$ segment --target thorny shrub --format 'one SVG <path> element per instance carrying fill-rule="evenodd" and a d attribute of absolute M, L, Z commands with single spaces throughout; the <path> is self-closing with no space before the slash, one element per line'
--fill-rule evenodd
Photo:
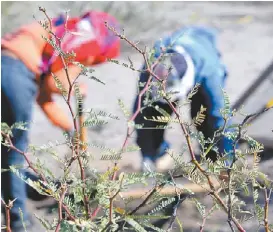
<path fill-rule="evenodd" d="M 52 74 L 57 86 L 60 90 L 73 118 L 75 133 L 72 139 L 64 132 L 64 142 L 71 151 L 72 156 L 62 159 L 54 152 L 52 147 L 29 147 L 28 152 L 18 150 L 12 143 L 12 129 L 26 130 L 26 123 L 17 123 L 10 127 L 6 123 L 1 123 L 1 143 L 16 151 L 25 158 L 29 169 L 35 172 L 40 178 L 40 182 L 34 182 L 26 178 L 18 171 L 17 167 L 11 166 L 10 170 L 35 189 L 41 194 L 51 196 L 58 204 L 58 216 L 52 221 L 36 216 L 46 230 L 65 231 L 124 231 L 128 229 L 135 231 L 166 231 L 156 225 L 155 220 L 166 219 L 167 231 L 172 231 L 175 220 L 179 226 L 181 232 L 183 229 L 183 219 L 177 217 L 177 208 L 185 201 L 190 201 L 195 204 L 203 219 L 198 230 L 203 231 L 208 217 L 212 217 L 218 210 L 226 212 L 226 218 L 231 230 L 246 231 L 241 224 L 247 220 L 258 220 L 260 227 L 264 227 L 266 232 L 273 231 L 273 225 L 269 223 L 269 201 L 272 190 L 272 180 L 259 170 L 260 153 L 264 146 L 247 135 L 246 130 L 249 120 L 257 114 L 248 115 L 240 125 L 231 125 L 235 129 L 231 132 L 226 132 L 227 122 L 239 112 L 235 110 L 231 110 L 229 98 L 223 89 L 225 107 L 221 112 L 226 124 L 216 132 L 215 137 L 206 142 L 202 134 L 194 131 L 193 126 L 202 123 L 205 117 L 205 108 L 201 108 L 196 118 L 191 123 L 184 121 L 180 113 L 170 100 L 173 93 L 165 92 L 165 81 L 157 77 L 153 71 L 153 67 L 164 59 L 167 55 L 162 47 L 162 55 L 155 60 L 153 49 L 142 49 L 124 35 L 109 26 L 106 21 L 105 25 L 143 57 L 148 72 L 150 76 L 139 94 L 139 99 L 145 97 L 145 107 L 149 107 L 152 103 L 148 96 L 153 86 L 157 88 L 158 98 L 164 98 L 174 111 L 175 119 L 162 109 L 156 108 L 163 116 L 149 119 L 161 122 L 167 122 L 178 123 L 186 140 L 185 147 L 188 151 L 191 158 L 190 162 L 185 162 L 182 155 L 170 150 L 166 151 L 175 160 L 175 167 L 167 173 L 158 173 L 151 171 L 143 173 L 129 173 L 119 172 L 119 161 L 123 153 L 140 150 L 137 146 L 128 146 L 128 140 L 134 131 L 142 125 L 134 125 L 134 119 L 143 108 L 139 105 L 137 110 L 132 116 L 123 102 L 119 100 L 120 107 L 127 119 L 128 126 L 124 143 L 115 150 L 102 147 L 102 160 L 107 154 L 107 158 L 115 162 L 106 172 L 100 173 L 88 165 L 92 157 L 87 148 L 94 145 L 81 140 L 81 134 L 77 121 L 82 114 L 89 116 L 80 127 L 93 127 L 107 121 L 101 119 L 93 112 L 87 112 L 81 107 L 83 100 L 77 80 L 71 83 L 68 71 L 66 75 L 69 83 L 69 89 L 65 89 L 56 75 Z M 92 70 L 73 60 L 76 54 L 62 51 L 61 46 L 62 38 L 58 38 L 51 30 L 51 21 L 44 8 L 39 9 L 47 18 L 39 23 L 52 35 L 51 39 L 44 38 L 55 49 L 62 60 L 64 70 L 71 62 L 82 68 L 81 74 L 101 83 L 96 77 L 91 76 Z M 233 140 L 235 157 L 230 167 L 224 166 L 225 154 L 213 163 L 205 158 L 210 149 L 214 149 L 217 141 L 222 136 L 227 136 Z M 213 200 L 214 206 L 208 210 L 193 191 L 176 182 L 184 179 L 201 186 Z M 63 175 L 58 178 L 53 175 L 52 171 L 44 167 L 42 161 L 35 155 L 36 151 L 44 151 L 63 166 Z M 124 198 L 121 193 L 131 188 L 134 184 L 147 183 L 150 179 L 154 180 L 155 185 L 144 195 L 137 199 L 131 198 Z M 254 208 L 249 210 L 244 209 L 245 202 L 236 195 L 243 192 L 253 198 Z M 108 60 L 136 72 L 140 72 L 129 58 L 128 64 L 113 60 Z M 197 161 L 192 144 L 192 140 L 197 140 L 201 148 L 201 159 Z M 167 185 L 172 185 L 175 190 L 173 195 L 165 195 L 160 192 Z M 79 106 L 75 113 L 71 105 L 71 95 L 73 89 Z M 193 95 L 198 91 L 197 84 L 188 95 L 186 100 L 182 104 L 189 104 Z M 248 150 L 237 149 L 236 144 L 243 139 L 249 146 Z M 78 164 L 80 172 L 79 176 L 70 169 L 74 163 Z M 7 216 L 14 199 L 9 202 L 2 202 L 5 206 Z M 262 191 L 264 195 L 264 206 L 260 205 L 257 201 Z M 10 228 L 9 217 L 7 217 L 5 228 L 8 232 Z M 253 156 L 253 163 L 246 162 L 248 156 Z M 35 162 L 29 160 L 30 155 L 34 157 Z M 224 179 L 222 173 L 227 173 Z"/>

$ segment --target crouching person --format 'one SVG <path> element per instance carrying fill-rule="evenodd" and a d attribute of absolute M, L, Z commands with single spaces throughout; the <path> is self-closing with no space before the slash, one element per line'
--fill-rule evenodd
<path fill-rule="evenodd" d="M 197 126 L 197 129 L 203 133 L 206 139 L 213 138 L 215 131 L 225 125 L 220 111 L 224 106 L 224 98 L 222 90 L 225 86 L 227 75 L 226 68 L 222 62 L 220 54 L 216 46 L 216 35 L 214 29 L 193 26 L 183 28 L 155 43 L 154 47 L 155 51 L 155 58 L 158 58 L 164 50 L 168 56 L 164 55 L 163 61 L 156 65 L 153 71 L 158 77 L 164 79 L 167 75 L 166 88 L 167 92 L 171 91 L 175 93 L 171 100 L 174 105 L 177 105 L 178 101 L 184 99 L 190 91 L 197 83 L 200 85 L 197 93 L 192 97 L 191 106 L 191 117 L 195 118 L 200 109 L 201 105 L 207 109 L 205 119 L 202 124 Z M 135 123 L 143 126 L 143 128 L 137 130 L 137 137 L 136 142 L 141 149 L 142 159 L 142 169 L 145 170 L 145 163 L 154 169 L 165 171 L 170 167 L 165 150 L 170 147 L 168 142 L 164 138 L 164 134 L 167 123 L 162 123 L 144 119 L 144 117 L 148 118 L 162 116 L 155 108 L 155 106 L 161 108 L 171 115 L 173 113 L 171 108 L 163 98 L 157 100 L 153 103 L 153 107 L 147 107 L 142 110 L 135 119 Z M 224 136 L 217 145 L 220 153 L 228 155 L 227 164 L 231 162 L 233 155 L 232 142 Z M 149 75 L 145 70 L 145 64 L 139 80 L 140 92 L 144 83 L 148 81 Z M 217 153 L 212 150 L 206 156 L 214 162 L 217 158 Z M 155 95 L 151 94 L 150 100 L 158 97 L 156 87 L 153 86 Z M 134 108 L 135 113 L 138 103 L 138 97 L 136 97 Z M 141 107 L 145 106 L 142 97 Z M 169 70 L 170 65 L 173 67 Z"/>

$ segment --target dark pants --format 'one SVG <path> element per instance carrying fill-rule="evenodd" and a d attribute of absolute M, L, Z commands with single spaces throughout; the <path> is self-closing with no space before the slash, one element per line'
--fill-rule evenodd
<path fill-rule="evenodd" d="M 197 93 L 192 97 L 191 108 L 191 117 L 194 118 L 200 110 L 201 104 L 207 109 L 206 114 L 205 121 L 199 126 L 197 126 L 197 130 L 203 132 L 205 139 L 212 138 L 216 129 L 214 125 L 217 119 L 207 112 L 211 112 L 212 103 L 209 96 L 201 84 Z M 146 157 L 153 157 L 157 155 L 157 152 L 161 144 L 164 140 L 164 129 L 137 129 L 137 143 L 141 150 L 142 155 Z M 145 120 L 144 117 L 150 118 L 153 116 L 162 116 L 162 114 L 152 107 L 148 107 L 144 109 L 143 108 L 142 113 L 139 113 L 134 122 L 137 124 L 143 125 L 143 128 L 154 128 L 160 126 L 162 127 L 167 125 L 166 123 L 156 122 Z M 171 107 L 166 103 L 158 102 L 153 104 L 153 106 L 157 105 L 171 115 L 173 113 Z M 219 147 L 223 147 L 227 150 L 231 149 L 230 143 L 227 143 L 226 139 L 222 139 L 219 143 Z M 214 161 L 218 158 L 216 152 L 211 150 L 207 155 L 207 157 Z M 144 72 L 140 76 L 139 83 L 145 83 L 148 79 L 149 75 Z M 134 105 L 133 111 L 135 112 L 137 108 L 138 101 L 138 97 L 137 95 Z M 141 107 L 145 106 L 144 105 L 143 100 L 144 96 L 142 98 Z M 144 87 L 139 87 L 140 92 Z M 145 66 L 142 68 L 145 69 Z M 176 104 L 174 101 L 174 105 Z"/>
<path fill-rule="evenodd" d="M 2 116 L 1 114 L 2 122 L 6 123 L 10 126 L 16 122 L 28 122 L 27 128 L 31 122 L 33 107 L 35 100 L 37 89 L 35 82 L 35 75 L 20 61 L 7 56 L 1 56 L 1 108 Z M 19 208 L 21 209 L 24 215 L 24 220 L 28 220 L 28 214 L 26 210 L 26 202 L 27 196 L 26 189 L 26 185 L 23 181 L 10 171 L 1 173 L 1 192 L 5 202 L 17 198 L 11 210 L 11 225 L 14 229 L 21 226 Z M 20 154 L 1 145 L 1 169 L 9 169 L 10 165 L 20 166 L 24 166 L 24 157 Z M 16 129 L 12 130 L 13 136 L 12 141 L 15 147 L 23 151 L 27 150 L 28 144 L 28 131 Z M 24 175 L 24 170 L 20 168 L 20 172 Z"/>
<path fill-rule="evenodd" d="M 152 156 L 156 155 L 158 149 L 161 144 L 164 140 L 164 135 L 165 129 L 137 129 L 137 143 L 140 148 L 143 155 L 148 156 Z M 139 113 L 135 120 L 135 123 L 138 124 L 144 125 L 143 128 L 147 127 L 149 128 L 153 128 L 161 126 L 162 127 L 167 125 L 167 123 L 156 122 L 143 119 L 145 115 L 148 118 L 150 118 L 153 116 L 162 116 L 162 114 L 152 107 L 148 107 L 143 110 L 142 113 Z M 208 113 L 210 105 L 206 99 L 206 95 L 202 87 L 201 87 L 197 93 L 192 97 L 191 110 L 191 117 L 194 118 L 200 110 L 201 104 L 207 109 Z M 199 126 L 197 126 L 197 130 L 202 132 L 206 138 L 212 138 L 214 134 L 214 130 L 212 126 L 212 120 L 213 120 L 210 116 L 206 114 L 205 121 Z M 167 103 L 158 102 L 153 104 L 154 106 L 157 105 L 171 115 L 173 111 Z M 216 154 L 213 150 L 206 156 L 215 161 L 216 159 Z M 134 111 L 136 110 L 137 102 L 137 98 L 134 107 Z M 176 105 L 175 101 L 173 105 Z"/>

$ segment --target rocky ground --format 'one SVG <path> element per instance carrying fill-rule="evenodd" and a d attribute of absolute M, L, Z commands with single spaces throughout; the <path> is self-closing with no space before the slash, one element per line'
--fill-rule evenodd
<path fill-rule="evenodd" d="M 220 30 L 219 47 L 223 55 L 224 60 L 228 67 L 230 76 L 227 82 L 226 90 L 233 104 L 266 67 L 272 62 L 273 30 L 272 24 L 273 20 L 273 2 L 111 2 L 96 2 L 92 3 L 86 2 L 2 2 L 2 33 L 9 31 L 24 23 L 31 21 L 33 13 L 39 18 L 38 6 L 44 6 L 51 14 L 59 12 L 62 8 L 71 9 L 71 15 L 90 9 L 106 10 L 115 15 L 122 23 L 129 38 L 135 41 L 140 40 L 140 45 L 146 44 L 150 46 L 155 39 L 185 24 L 202 24 L 214 26 Z M 85 103 L 86 108 L 91 108 L 97 111 L 102 110 L 118 116 L 121 120 L 110 120 L 106 126 L 88 132 L 89 142 L 99 144 L 112 148 L 120 148 L 126 134 L 126 121 L 117 103 L 121 98 L 129 109 L 132 105 L 135 95 L 137 74 L 121 66 L 109 63 L 96 67 L 95 76 L 107 83 L 103 85 L 88 79 L 89 94 Z M 36 104 L 35 109 L 30 139 L 32 144 L 41 145 L 62 138 L 62 132 L 49 123 Z M 273 126 L 272 121 L 273 112 L 269 112 L 250 127 L 251 135 L 267 140 L 269 145 L 273 144 L 272 133 Z M 271 79 L 261 86 L 246 104 L 246 112 L 252 112 L 258 109 L 272 97 L 272 74 Z M 199 231 L 198 225 L 201 221 L 197 211 L 192 204 L 185 203 L 179 210 L 179 216 L 183 223 L 184 231 Z M 231 231 L 226 222 L 226 214 L 218 213 L 207 221 L 206 231 L 215 232 Z M 173 150 L 177 151 L 182 147 L 183 142 L 179 128 L 175 127 L 167 132 L 166 137 L 171 142 Z M 131 165 L 132 170 L 138 170 L 140 163 L 140 153 L 130 153 L 123 156 L 120 165 L 125 166 Z M 124 49 L 119 60 L 124 62 L 129 55 L 136 67 L 140 67 L 142 61 L 140 56 L 134 51 L 124 44 Z M 100 161 L 98 155 L 100 150 L 90 149 L 96 158 L 92 166 L 102 171 L 108 167 L 108 163 Z M 54 173 L 58 174 L 59 168 L 55 160 L 51 159 L 48 154 L 41 154 L 41 157 Z M 261 169 L 273 178 L 272 170 L 273 166 L 273 159 L 269 159 L 261 164 Z M 45 209 L 38 207 L 44 203 L 35 204 L 29 202 L 30 209 L 39 215 L 52 216 L 47 214 Z M 250 221 L 245 226 L 246 230 L 250 232 L 258 231 L 256 221 Z M 56 97 L 56 101 L 60 103 L 65 110 L 67 110 L 61 98 Z M 61 156 L 68 151 L 64 148 L 57 148 Z M 206 205 L 212 204 L 209 197 L 203 197 Z M 271 201 L 271 215 L 273 215 L 273 206 Z"/>

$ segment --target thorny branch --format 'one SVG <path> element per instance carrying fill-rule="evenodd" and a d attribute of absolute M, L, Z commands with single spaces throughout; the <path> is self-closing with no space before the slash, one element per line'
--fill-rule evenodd
<path fill-rule="evenodd" d="M 119 186 L 119 189 L 110 197 L 109 202 L 110 200 L 109 211 L 109 222 L 107 224 L 103 230 L 102 228 L 102 232 L 107 230 L 109 226 L 111 226 L 113 222 L 113 207 L 114 201 L 118 194 L 120 193 L 124 177 L 124 175 L 122 175 Z"/>
<path fill-rule="evenodd" d="M 167 182 L 154 186 L 153 189 L 151 191 L 143 201 L 143 202 L 139 204 L 136 208 L 127 214 L 128 216 L 133 215 L 139 210 L 146 205 L 146 204 L 156 192 L 158 192 L 164 187 Z M 168 178 L 168 182 L 169 181 L 179 178 L 183 177 L 185 175 L 176 175 Z M 114 231 L 116 232 L 120 231 L 123 226 L 121 223 L 118 228 Z M 180 203 L 188 197 L 188 194 L 187 196 L 181 199 Z M 178 204 L 174 207 L 178 206 L 177 207 L 179 206 Z"/>
<path fill-rule="evenodd" d="M 213 206 L 203 218 L 202 225 L 200 227 L 200 232 L 203 232 L 204 230 L 204 226 L 205 228 L 206 221 L 208 217 L 209 215 L 210 217 L 211 212 L 214 210 L 215 206 Z"/>
<path fill-rule="evenodd" d="M 217 201 L 222 207 L 228 214 L 228 208 L 219 195 L 216 191 L 213 183 L 209 174 L 203 169 L 198 161 L 197 161 L 194 153 L 190 136 L 181 118 L 182 118 L 178 111 L 176 109 L 172 102 L 164 95 L 164 98 L 175 114 L 180 123 L 181 128 L 186 139 L 191 158 L 191 161 L 201 173 L 205 176 L 207 180 L 211 190 L 210 195 L 217 200 Z M 120 39 L 124 40 L 143 56 L 146 68 L 148 68 L 144 71 L 149 72 L 150 76 L 143 89 L 139 94 L 138 101 L 138 106 L 136 111 L 130 120 L 134 120 L 140 111 L 141 102 L 141 98 L 148 89 L 153 76 L 157 81 L 163 82 L 153 71 L 153 69 L 159 60 L 159 59 L 152 65 L 150 66 L 145 52 L 137 47 L 137 45 L 128 40 L 124 35 L 122 35 L 115 30 L 115 28 L 108 26 L 106 22 L 107 28 L 113 31 Z M 245 231 L 241 225 L 238 220 L 231 215 L 231 219 L 234 223 L 240 232 L 244 232 Z M 149 194 L 148 198 L 150 198 L 153 194 L 157 192 L 157 188 L 153 188 L 155 189 Z M 135 213 L 139 208 L 139 205 L 135 210 L 130 213 Z M 145 198 L 144 202 L 140 204 L 141 208 L 146 202 Z M 128 131 L 130 129 L 127 129 L 127 135 L 130 134 Z M 162 55 L 165 53 L 161 53 L 161 57 Z M 165 88 L 164 84 L 162 88 Z"/>
<path fill-rule="evenodd" d="M 72 93 L 73 85 L 76 82 L 71 83 L 71 79 L 69 75 L 68 68 L 68 66 L 61 52 L 60 51 L 59 56 L 62 62 L 65 72 L 67 80 L 69 84 L 68 97 L 66 101 L 67 104 L 72 117 L 73 118 L 74 130 L 78 138 L 79 134 L 78 131 L 77 120 L 74 114 L 70 101 L 71 93 Z M 78 162 L 80 169 L 81 179 L 84 184 L 82 188 L 82 190 L 84 198 L 84 204 L 87 216 L 88 215 L 91 219 L 91 214 L 89 206 L 88 197 L 86 193 L 86 188 L 85 184 L 86 180 L 85 173 L 82 161 L 80 155 L 79 157 L 80 152 L 80 148 L 79 143 L 76 143 L 76 158 Z M 54 38 L 58 40 L 59 44 L 58 45 L 61 50 L 61 48 L 62 40 L 66 34 L 68 32 L 67 27 L 68 14 L 66 12 L 65 31 L 65 32 L 62 38 L 58 38 L 54 33 L 52 30 L 50 30 L 50 35 L 51 33 L 54 37 Z M 46 15 L 48 20 L 50 21 L 50 26 L 52 24 L 51 20 L 47 15 L 45 9 L 40 8 L 40 12 L 41 11 Z M 74 146 L 72 146 L 72 157 L 74 153 Z"/>
<path fill-rule="evenodd" d="M 154 187 L 153 189 L 143 201 L 143 202 L 138 205 L 135 209 L 128 213 L 128 215 L 133 215 L 135 213 L 141 208 L 146 205 L 146 204 L 151 197 L 157 192 L 164 187 L 166 183 L 161 183 L 161 184 Z"/>
<path fill-rule="evenodd" d="M 147 59 L 146 52 L 137 47 L 137 45 L 133 43 L 125 37 L 125 36 L 118 33 L 115 28 L 111 27 L 106 23 L 105 22 L 106 27 L 110 30 L 114 32 L 120 39 L 124 40 L 140 53 L 143 57 L 145 61 L 147 69 L 143 71 L 150 73 L 150 76 L 144 87 L 141 91 L 138 96 L 138 104 L 137 108 L 135 112 L 129 120 L 129 122 L 134 120 L 137 116 L 139 113 L 141 109 L 141 101 L 142 97 L 149 88 L 151 82 L 153 77 L 157 80 L 161 82 L 163 81 L 156 75 L 152 71 L 164 54 L 164 52 L 162 52 L 158 59 L 150 66 Z M 142 207 L 146 204 L 146 203 L 157 191 L 163 187 L 164 187 L 165 183 L 155 187 L 152 191 L 142 203 L 132 211 L 128 214 L 130 215 L 134 214 L 136 212 Z M 130 130 L 129 126 L 128 126 L 125 140 L 123 144 L 122 149 L 124 149 L 127 144 L 128 140 L 128 139 L 133 132 L 134 130 L 130 131 Z M 99 208 L 96 208 L 95 213 L 92 214 L 92 218 L 95 216 L 98 211 Z M 115 176 L 114 174 L 112 180 L 115 180 Z M 116 167 L 117 163 L 115 163 Z"/>
<path fill-rule="evenodd" d="M 236 148 L 239 142 L 242 138 L 242 130 L 245 124 L 252 121 L 259 116 L 272 108 L 272 107 L 268 108 L 267 108 L 260 110 L 257 112 L 246 116 L 242 122 L 238 125 L 238 134 L 234 142 L 233 147 L 233 153 L 234 155 L 231 163 L 230 166 L 227 171 L 228 177 L 228 219 L 228 223 L 232 231 L 235 231 L 231 222 L 232 220 L 232 204 L 231 199 L 232 195 L 231 192 L 231 188 L 232 180 L 231 173 L 233 166 L 236 161 Z M 266 214 L 266 209 L 265 211 L 265 216 Z M 265 192 L 267 195 L 266 189 Z"/>
<path fill-rule="evenodd" d="M 58 232 L 60 230 L 60 226 L 63 219 L 62 215 L 63 202 L 66 192 L 66 186 L 62 185 L 61 187 L 61 191 L 60 198 L 58 204 L 58 223 L 56 227 L 55 232 Z"/>
<path fill-rule="evenodd" d="M 110 197 L 110 205 L 109 218 L 109 222 L 112 222 L 113 220 L 113 204 L 115 199 L 121 190 L 124 177 L 124 175 L 122 175 L 119 186 L 119 188 L 114 195 Z M 114 179 L 116 174 L 115 175 L 116 171 L 115 171 L 113 175 L 112 179 Z"/>
<path fill-rule="evenodd" d="M 13 206 L 13 202 L 17 199 L 15 199 L 12 201 L 9 200 L 9 202 L 7 205 L 6 203 L 1 197 L 1 201 L 5 208 L 5 212 L 6 226 L 5 224 L 6 228 L 6 232 L 12 232 L 10 222 L 11 222 L 10 217 L 10 211 Z"/>
<path fill-rule="evenodd" d="M 170 173 L 170 176 L 175 187 L 176 195 L 178 199 L 176 205 L 174 207 L 172 215 L 170 221 L 170 223 L 166 231 L 167 232 L 168 232 L 172 231 L 173 225 L 177 216 L 177 212 L 178 208 L 180 205 L 189 195 L 187 195 L 182 198 L 181 199 L 181 195 L 182 194 L 178 193 L 177 189 L 177 185 L 172 174 L 172 173 L 168 172 Z"/>
<path fill-rule="evenodd" d="M 269 225 L 268 215 L 269 213 L 269 203 L 271 196 L 272 192 L 272 188 L 271 187 L 268 194 L 268 191 L 266 187 L 264 187 L 264 196 L 265 200 L 264 211 L 264 227 L 266 232 L 270 232 Z"/>
<path fill-rule="evenodd" d="M 43 174 L 39 173 L 39 172 L 32 164 L 28 157 L 28 153 L 26 153 L 20 150 L 14 146 L 12 141 L 9 135 L 8 135 L 1 131 L 1 135 L 5 138 L 8 143 L 9 148 L 15 151 L 24 157 L 24 158 L 27 163 L 29 168 L 35 172 L 42 180 L 42 181 L 46 182 L 46 179 Z"/>
<path fill-rule="evenodd" d="M 111 178 L 109 179 L 112 181 L 114 181 L 116 178 L 117 173 L 118 169 L 116 162 L 113 169 L 114 171 L 114 172 Z M 100 211 L 101 207 L 99 205 L 93 212 L 91 215 L 91 220 L 93 220 L 96 216 L 99 211 Z M 117 195 L 120 191 L 120 189 L 114 196 L 116 197 Z M 111 209 L 111 204 L 114 203 L 110 201 L 110 207 Z M 110 213 L 111 216 L 109 218 L 111 219 L 112 218 L 112 213 Z M 120 188 L 121 190 L 121 186 L 120 184 Z M 109 220 L 111 221 L 113 220 Z M 122 182 L 121 183 L 122 185 Z M 111 226 L 111 223 L 110 224 Z"/>
<path fill-rule="evenodd" d="M 202 167 L 195 157 L 190 136 L 185 126 L 181 116 L 172 102 L 166 97 L 163 97 L 172 109 L 180 123 L 181 128 L 186 140 L 191 157 L 191 161 L 196 167 L 206 178 L 211 189 L 210 194 L 222 207 L 228 215 L 228 221 L 231 225 L 231 229 L 234 230 L 230 222 L 234 222 L 239 231 L 245 231 L 236 218 L 232 217 L 231 206 L 231 196 L 229 195 L 228 205 L 226 205 L 219 195 L 215 188 L 210 176 Z M 159 61 L 161 57 L 151 65 L 150 65 L 146 55 L 146 51 L 138 48 L 137 45 L 128 40 L 125 36 L 118 33 L 115 29 L 110 27 L 106 24 L 107 27 L 115 33 L 120 38 L 124 40 L 143 56 L 147 69 L 143 71 L 150 73 L 150 76 L 144 87 L 140 92 L 138 96 L 138 105 L 137 109 L 129 120 L 133 122 L 141 110 L 141 99 L 145 93 L 149 90 L 150 85 L 153 78 L 162 83 L 164 89 L 164 81 L 154 74 L 153 70 Z M 68 97 L 66 101 L 73 119 L 74 129 L 77 134 L 78 130 L 76 118 L 72 109 L 70 102 L 70 98 L 75 81 L 72 83 L 69 75 L 67 62 L 61 53 L 59 55 L 63 65 L 69 85 Z M 58 209 L 59 219 L 55 232 L 59 231 L 61 222 L 63 220 L 62 213 L 62 209 L 65 210 L 71 220 L 75 220 L 76 219 L 69 210 L 63 203 L 64 198 L 67 188 L 62 186 L 60 197 L 58 200 L 59 205 Z M 10 137 L 1 131 L 2 136 L 4 136 L 8 142 L 10 148 L 23 155 L 30 168 L 41 177 L 44 182 L 47 183 L 46 178 L 36 170 L 28 158 L 26 153 L 16 148 L 12 143 Z M 154 188 L 144 201 L 127 215 L 132 215 L 145 205 L 151 197 L 163 187 L 167 183 L 163 183 L 154 187 Z M 85 192 L 86 186 L 82 189 L 84 197 L 84 203 L 86 212 L 91 220 L 96 216 L 101 207 L 97 207 L 92 214 L 90 212 L 88 198 Z M 269 232 L 268 216 L 269 198 L 270 200 L 271 190 L 268 195 L 267 189 L 265 189 L 265 210 L 264 221 L 266 232 Z M 85 173 L 81 158 L 80 156 L 79 145 L 77 145 L 76 150 L 77 155 L 75 156 L 78 161 L 81 172 L 81 179 L 85 184 Z M 249 115 L 243 122 L 239 128 L 239 134 L 236 140 L 235 145 L 241 138 L 241 128 L 248 120 L 255 117 L 268 110 L 268 108 L 256 114 Z M 110 199 L 109 226 L 112 222 L 113 212 L 113 203 L 120 190 L 118 190 Z M 176 212 L 179 205 L 183 200 L 180 196 L 174 209 L 171 222 L 168 228 L 170 230 L 176 217 Z M 131 133 L 128 125 L 126 138 L 121 149 L 124 149 L 133 131 Z M 39 8 L 46 16 L 50 26 L 50 31 L 52 28 L 52 23 L 44 8 Z M 111 178 L 112 181 L 116 179 L 117 171 L 117 165 L 115 162 L 115 170 L 113 175 Z M 54 36 L 58 40 L 59 44 L 58 46 L 61 47 L 62 38 L 58 38 L 52 31 L 49 33 Z M 10 231 L 10 217 L 7 217 L 7 231 Z M 9 213 L 10 202 L 7 206 L 3 200 L 2 201 L 6 208 L 6 214 Z M 200 232 L 202 232 L 206 221 L 206 215 L 200 228 Z M 67 23 L 68 15 L 66 15 L 65 34 L 67 31 Z M 228 171 L 230 177 L 230 171 L 235 160 L 235 157 Z M 231 177 L 229 179 L 229 189 L 231 182 Z M 72 152 L 74 152 L 74 146 L 72 146 Z"/>
<path fill-rule="evenodd" d="M 10 135 L 7 135 L 3 132 L 1 130 L 1 135 L 7 140 L 9 148 L 15 151 L 21 155 L 25 157 L 24 158 L 27 163 L 29 168 L 35 172 L 41 179 L 44 183 L 48 184 L 48 182 L 42 173 L 38 173 L 40 172 L 35 168 L 31 162 L 28 157 L 28 153 L 22 151 L 17 148 L 13 145 L 12 141 L 9 136 Z M 63 204 L 63 208 L 66 212 L 69 218 L 70 219 L 74 221 L 76 219 L 72 214 L 67 206 Z"/>

